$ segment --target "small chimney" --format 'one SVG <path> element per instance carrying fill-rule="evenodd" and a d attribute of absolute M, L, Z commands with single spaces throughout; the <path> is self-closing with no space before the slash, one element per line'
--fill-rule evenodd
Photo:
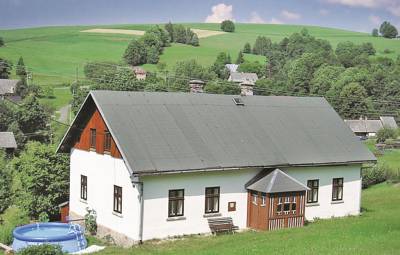
<path fill-rule="evenodd" d="M 205 84 L 205 82 L 201 80 L 191 80 L 189 81 L 190 91 L 192 93 L 203 93 L 203 88 Z"/>
<path fill-rule="evenodd" d="M 254 83 L 246 80 L 247 81 L 245 81 L 241 83 L 240 82 L 241 94 L 243 96 L 252 96 L 253 94 Z"/>

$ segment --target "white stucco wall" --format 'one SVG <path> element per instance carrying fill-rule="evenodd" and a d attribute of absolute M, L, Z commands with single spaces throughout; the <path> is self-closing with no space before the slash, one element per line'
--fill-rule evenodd
<path fill-rule="evenodd" d="M 130 179 L 129 173 L 123 160 L 114 158 L 108 155 L 102 155 L 95 152 L 90 152 L 76 149 L 72 149 L 71 153 L 70 176 L 70 211 L 82 216 L 86 215 L 86 208 L 96 209 L 97 215 L 97 223 L 114 231 L 125 235 L 131 239 L 138 240 L 139 222 L 139 209 L 138 190 L 132 186 Z M 122 215 L 117 216 L 113 211 L 113 199 L 114 185 L 122 187 L 123 191 Z M 87 176 L 88 188 L 87 203 L 80 200 L 80 179 L 81 174 Z"/>
<path fill-rule="evenodd" d="M 350 215 L 358 215 L 360 211 L 361 195 L 361 184 L 360 171 L 361 165 L 351 165 L 349 166 L 336 166 L 314 167 L 300 167 L 298 168 L 282 169 L 288 174 L 304 184 L 307 185 L 307 180 L 315 179 L 319 179 L 319 184 L 318 203 L 312 206 L 306 205 L 305 214 L 307 220 L 312 220 L 315 218 L 323 218 L 338 217 Z M 338 203 L 332 202 L 332 178 L 344 178 L 343 191 L 343 201 Z"/>
<path fill-rule="evenodd" d="M 205 207 L 205 199 L 204 195 L 206 187 L 220 186 L 220 212 L 222 217 L 232 217 L 234 224 L 242 228 L 246 228 L 247 214 L 247 192 L 243 185 L 252 178 L 260 170 L 254 169 L 247 170 L 221 171 L 208 172 L 174 174 L 144 177 L 142 180 L 144 183 L 144 229 L 143 236 L 144 240 L 156 238 L 164 238 L 170 236 L 199 233 L 205 233 L 210 231 L 208 225 L 207 218 L 203 218 Z M 168 191 L 172 189 L 185 189 L 184 214 L 185 220 L 168 221 Z M 228 212 L 228 202 L 236 202 L 236 212 Z"/>

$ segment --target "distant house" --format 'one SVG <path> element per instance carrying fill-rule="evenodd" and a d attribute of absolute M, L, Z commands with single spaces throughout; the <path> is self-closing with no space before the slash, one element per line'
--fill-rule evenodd
<path fill-rule="evenodd" d="M 378 120 L 374 119 L 370 119 L 364 118 L 366 119 L 352 120 L 344 120 L 345 122 L 356 135 L 358 136 L 375 137 L 378 131 L 384 127 L 387 127 L 396 129 L 399 127 L 398 126 L 394 118 L 395 117 L 387 116 L 381 116 Z"/>
<path fill-rule="evenodd" d="M 9 98 L 13 98 L 16 96 L 17 86 L 20 81 L 19 80 L 5 79 L 0 79 L 0 99 Z"/>
<path fill-rule="evenodd" d="M 237 70 L 239 66 L 238 64 L 226 64 L 225 66 L 226 70 L 227 68 L 229 72 L 232 73 L 237 72 Z"/>
<path fill-rule="evenodd" d="M 231 73 L 228 79 L 228 81 L 231 81 L 237 83 L 248 83 L 255 84 L 255 83 L 258 79 L 258 77 L 256 73 L 246 73 L 238 72 L 235 72 Z"/>
<path fill-rule="evenodd" d="M 1 149 L 5 149 L 7 151 L 12 151 L 17 148 L 17 144 L 13 133 L 11 132 L 0 132 L 0 147 Z"/>
<path fill-rule="evenodd" d="M 139 80 L 145 80 L 147 75 L 146 69 L 145 71 L 142 67 L 136 66 L 135 66 L 132 68 L 134 73 L 135 73 L 136 78 Z"/>
<path fill-rule="evenodd" d="M 361 182 L 360 172 L 363 163 L 377 161 L 372 153 L 358 141 L 324 98 L 213 95 L 202 93 L 182 93 L 103 91 L 91 91 L 56 151 L 70 154 L 70 188 L 69 219 L 82 219 L 88 208 L 96 210 L 99 236 L 111 235 L 117 243 L 126 244 L 158 238 L 210 232 L 209 222 L 228 218 L 240 229 L 248 228 L 266 230 L 302 226 L 306 220 L 356 215 L 360 214 Z M 201 83 L 195 81 L 196 91 L 201 92 Z"/>

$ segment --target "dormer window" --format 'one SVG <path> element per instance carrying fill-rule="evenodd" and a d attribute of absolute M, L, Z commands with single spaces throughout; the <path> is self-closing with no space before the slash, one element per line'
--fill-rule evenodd
<path fill-rule="evenodd" d="M 90 147 L 91 149 L 95 149 L 96 147 L 96 129 L 90 129 Z"/>

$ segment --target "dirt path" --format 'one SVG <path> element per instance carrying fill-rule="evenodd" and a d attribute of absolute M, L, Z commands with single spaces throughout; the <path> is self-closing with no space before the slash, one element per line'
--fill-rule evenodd
<path fill-rule="evenodd" d="M 71 107 L 70 105 L 66 105 L 59 109 L 61 110 L 57 111 L 61 114 L 60 115 L 58 119 L 61 122 L 67 124 L 69 124 L 69 117 L 70 107 Z"/>

